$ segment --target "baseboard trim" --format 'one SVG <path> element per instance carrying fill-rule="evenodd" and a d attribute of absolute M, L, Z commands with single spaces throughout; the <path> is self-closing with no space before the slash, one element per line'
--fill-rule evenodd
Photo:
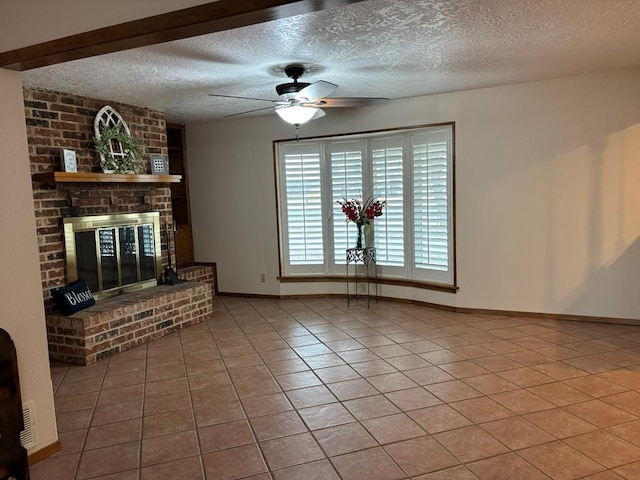
<path fill-rule="evenodd" d="M 59 440 L 58 440 L 53 443 L 47 446 L 28 455 L 28 462 L 30 466 L 58 452 L 63 448 Z"/>
<path fill-rule="evenodd" d="M 382 296 L 378 296 L 378 300 L 390 302 L 416 305 L 456 313 L 461 313 L 483 315 L 518 317 L 524 317 L 548 320 L 557 320 L 596 323 L 615 324 L 636 326 L 640 326 L 640 319 L 621 318 L 609 317 L 600 317 L 581 315 L 515 311 L 491 309 L 485 309 L 469 307 L 458 307 L 445 305 L 423 301 Z M 277 300 L 292 299 L 317 298 L 346 298 L 346 294 L 311 294 L 277 295 L 247 294 L 226 292 L 218 292 L 219 296 L 273 299 Z"/>

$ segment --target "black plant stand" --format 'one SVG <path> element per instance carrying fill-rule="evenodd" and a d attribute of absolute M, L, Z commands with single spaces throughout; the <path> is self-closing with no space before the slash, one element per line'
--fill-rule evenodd
<path fill-rule="evenodd" d="M 364 248 L 351 248 L 346 250 L 346 273 L 347 301 L 349 307 L 351 298 L 349 293 L 350 267 L 353 263 L 354 277 L 356 289 L 354 300 L 359 300 L 358 283 L 358 264 L 362 264 L 365 266 L 367 290 L 367 306 L 370 307 L 371 295 L 371 282 L 375 287 L 375 291 L 374 298 L 377 303 L 378 289 L 377 275 L 376 254 L 376 249 L 373 247 L 368 247 Z"/>

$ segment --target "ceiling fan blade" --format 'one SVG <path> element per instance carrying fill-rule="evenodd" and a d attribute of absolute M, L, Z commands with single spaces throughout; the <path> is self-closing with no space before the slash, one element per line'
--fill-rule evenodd
<path fill-rule="evenodd" d="M 294 99 L 299 100 L 306 102 L 313 102 L 326 96 L 330 94 L 339 87 L 332 83 L 324 81 L 317 81 L 302 89 L 295 95 Z"/>
<path fill-rule="evenodd" d="M 326 115 L 326 114 L 322 109 L 318 108 L 316 112 L 312 118 L 311 119 L 311 120 L 315 120 L 320 118 Z"/>
<path fill-rule="evenodd" d="M 258 98 L 251 97 L 237 96 L 230 95 L 216 94 L 208 94 L 209 96 L 227 98 L 243 99 L 250 100 L 266 101 L 268 102 L 275 103 L 279 102 L 279 100 L 275 100 Z"/>
<path fill-rule="evenodd" d="M 223 117 L 226 118 L 233 117 L 250 113 L 259 111 L 273 109 L 273 107 L 262 107 L 264 108 L 260 108 L 246 111 L 238 113 L 227 115 Z"/>
<path fill-rule="evenodd" d="M 342 98 L 324 98 L 319 102 L 319 106 L 326 107 L 355 107 L 378 106 L 384 106 L 389 102 L 389 98 L 363 97 L 344 97 Z"/>

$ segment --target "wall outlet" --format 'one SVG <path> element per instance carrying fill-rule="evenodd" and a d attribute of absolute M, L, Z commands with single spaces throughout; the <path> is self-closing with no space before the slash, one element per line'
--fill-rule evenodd
<path fill-rule="evenodd" d="M 364 294 L 368 293 L 367 292 L 367 284 L 365 283 L 358 283 L 359 293 Z"/>
<path fill-rule="evenodd" d="M 260 283 L 266 283 L 266 274 L 264 273 L 260 273 Z"/>

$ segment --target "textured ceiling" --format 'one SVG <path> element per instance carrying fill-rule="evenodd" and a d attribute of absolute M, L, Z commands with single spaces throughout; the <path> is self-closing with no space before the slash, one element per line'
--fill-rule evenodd
<path fill-rule="evenodd" d="M 332 96 L 374 96 L 394 99 L 494 86 L 640 66 L 640 0 L 369 0 L 357 4 L 228 31 L 61 64 L 23 72 L 24 82 L 29 85 L 158 109 L 165 112 L 169 121 L 180 123 L 202 122 L 269 105 L 258 101 L 215 98 L 206 94 L 213 93 L 277 99 L 274 86 L 287 81 L 281 68 L 290 63 L 302 63 L 310 68 L 302 81 L 325 80 L 340 85 Z"/>

